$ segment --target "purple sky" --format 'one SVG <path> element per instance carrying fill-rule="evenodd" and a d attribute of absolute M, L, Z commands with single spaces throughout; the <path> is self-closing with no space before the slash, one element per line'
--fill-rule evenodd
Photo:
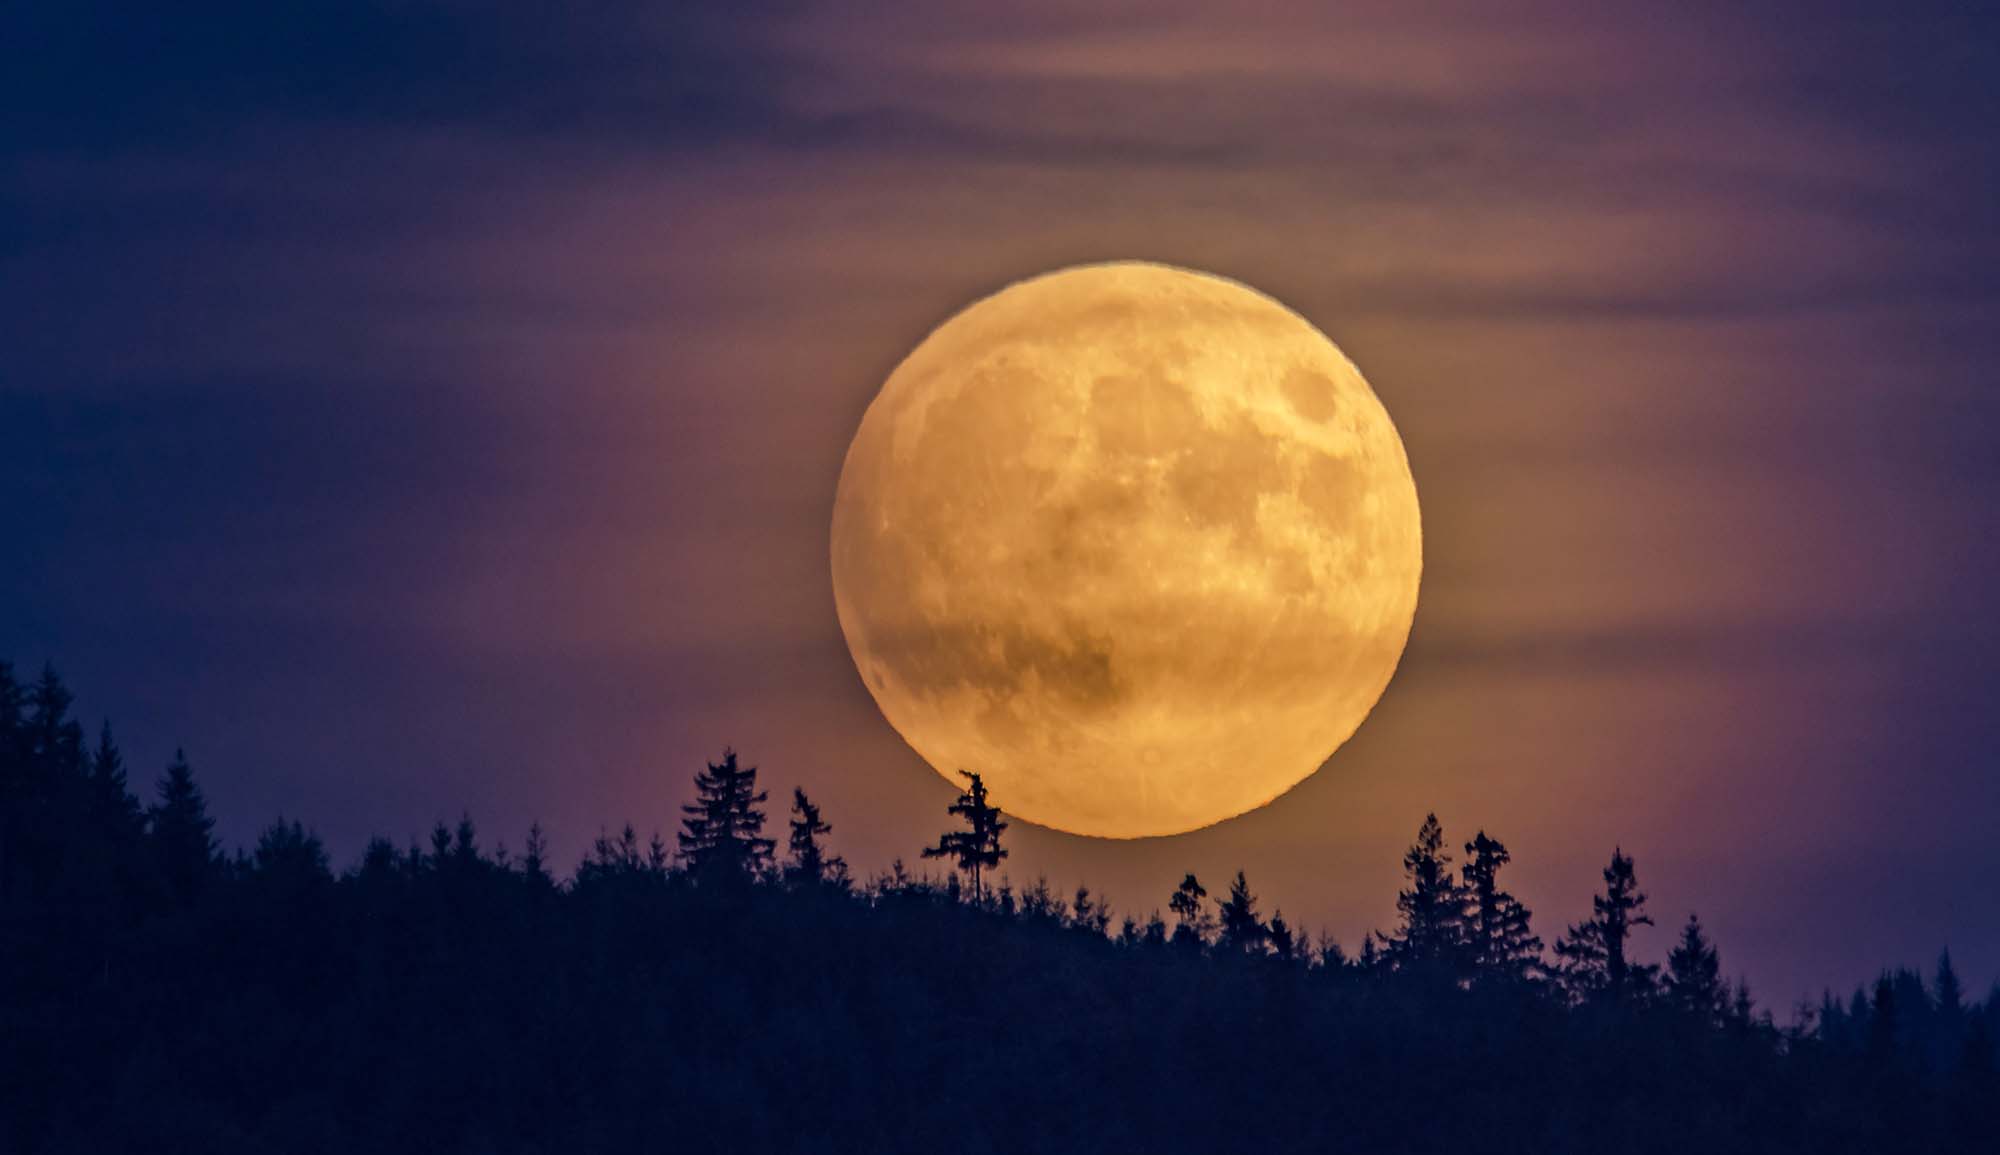
<path fill-rule="evenodd" d="M 0 654 L 32 670 L 52 658 L 146 768 L 185 743 L 232 841 L 281 813 L 309 821 L 347 858 L 372 831 L 404 837 L 463 811 L 511 843 L 538 817 L 567 861 L 606 823 L 670 830 L 694 769 L 731 742 L 779 796 L 801 783 L 822 800 L 839 850 L 868 872 L 934 838 L 952 791 L 887 728 L 854 674 L 832 612 L 825 533 L 843 450 L 885 374 L 936 322 L 1009 280 L 1078 261 L 1138 257 L 1204 268 L 1258 286 L 1315 321 L 1361 365 L 1403 431 L 1426 515 L 1426 581 L 1404 667 L 1369 724 L 1321 773 L 1261 812 L 1180 838 L 1113 844 L 1016 826 L 1011 874 L 1093 886 L 1143 918 L 1188 869 L 1215 884 L 1242 867 L 1265 905 L 1347 942 L 1392 922 L 1401 851 L 1429 808 L 1459 843 L 1482 827 L 1506 841 L 1544 938 L 1583 914 L 1614 842 L 1634 854 L 1658 920 L 1639 950 L 1660 957 L 1690 908 L 1781 1017 L 1793 999 L 1950 949 L 1976 985 L 2000 975 L 1988 839 L 2000 809 L 1996 748 L 2000 295 L 2000 18 L 1975 5 L 1718 4 L 1168 5 L 716 5 L 732 15 L 496 15 L 486 6 L 27 3 L 0 19 Z"/>

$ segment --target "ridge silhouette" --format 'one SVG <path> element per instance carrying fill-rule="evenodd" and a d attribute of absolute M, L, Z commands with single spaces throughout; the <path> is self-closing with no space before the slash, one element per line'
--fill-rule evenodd
<path fill-rule="evenodd" d="M 700 770 L 672 852 L 659 834 L 601 832 L 567 881 L 555 875 L 538 825 L 517 853 L 486 843 L 469 815 L 402 849 L 379 837 L 339 873 L 309 826 L 280 816 L 247 851 L 221 849 L 192 762 L 178 751 L 143 808 L 108 724 L 91 745 L 54 670 L 28 685 L 0 666 L 0 1150 L 268 1152 L 927 1151 L 1863 1152 L 2000 1149 L 1999 995 L 1969 999 L 1947 953 L 1931 979 L 1897 968 L 1843 1001 L 1829 991 L 1782 1028 L 1723 972 L 1724 956 L 1692 913 L 1661 965 L 1640 960 L 1647 908 L 1633 859 L 1614 849 L 1590 913 L 1545 952 L 1528 910 L 1500 885 L 1507 847 L 1480 830 L 1455 868 L 1442 822 L 1427 815 L 1406 857 L 1398 927 L 1365 935 L 1358 954 L 1260 913 L 1242 871 L 1217 899 L 1191 874 L 1143 924 L 1080 886 L 1070 898 L 999 876 L 1005 826 L 973 773 L 929 855 L 950 863 L 942 878 L 892 868 L 858 883 L 824 841 L 834 828 L 803 790 L 794 792 L 784 857 L 764 834 L 766 794 L 732 751 Z"/>

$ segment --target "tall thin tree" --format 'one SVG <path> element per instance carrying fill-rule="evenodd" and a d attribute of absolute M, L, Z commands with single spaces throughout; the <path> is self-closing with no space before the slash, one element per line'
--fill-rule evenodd
<path fill-rule="evenodd" d="M 1000 810 L 989 803 L 986 788 L 979 772 L 960 770 L 960 774 L 968 780 L 968 786 L 946 810 L 960 819 L 967 828 L 942 834 L 936 846 L 925 848 L 922 853 L 923 858 L 944 858 L 952 860 L 957 868 L 968 875 L 972 884 L 975 903 L 984 904 L 983 876 L 1009 855 L 1001 845 L 1001 835 L 1010 824 L 1000 819 Z"/>
<path fill-rule="evenodd" d="M 787 878 L 796 885 L 815 886 L 845 875 L 846 865 L 838 856 L 827 856 L 820 839 L 833 829 L 822 818 L 821 810 L 801 788 L 795 788 L 789 828 Z"/>
<path fill-rule="evenodd" d="M 1554 949 L 1562 961 L 1564 985 L 1574 1000 L 1585 1001 L 1601 998 L 1617 1003 L 1642 998 L 1651 992 L 1658 967 L 1635 964 L 1628 959 L 1627 946 L 1633 929 L 1654 924 L 1644 912 L 1645 895 L 1638 890 L 1633 860 L 1616 847 L 1610 863 L 1603 872 L 1604 892 L 1593 898 L 1593 916 L 1570 927 Z"/>
<path fill-rule="evenodd" d="M 1213 923 L 1207 912 L 1205 902 L 1208 893 L 1193 873 L 1187 873 L 1170 899 L 1169 908 L 1178 920 L 1171 939 L 1176 945 L 1198 948 L 1205 946 L 1213 930 Z"/>
<path fill-rule="evenodd" d="M 171 898 L 180 903 L 189 903 L 203 890 L 216 867 L 217 845 L 213 835 L 214 821 L 208 814 L 204 795 L 197 784 L 183 750 L 179 750 L 158 784 L 159 802 L 149 810 L 149 832 L 154 860 Z"/>
<path fill-rule="evenodd" d="M 1217 944 L 1219 950 L 1235 953 L 1262 954 L 1267 943 L 1267 930 L 1256 911 L 1255 898 L 1248 889 L 1245 873 L 1239 870 L 1232 883 L 1228 896 L 1219 906 L 1219 919 L 1220 931 Z"/>
<path fill-rule="evenodd" d="M 1402 863 L 1409 886 L 1398 893 L 1397 906 L 1402 922 L 1389 944 L 1389 962 L 1399 970 L 1454 973 L 1462 960 L 1465 941 L 1466 896 L 1450 869 L 1451 856 L 1445 848 L 1443 831 L 1435 814 L 1428 814 Z"/>
<path fill-rule="evenodd" d="M 1461 869 L 1466 902 L 1465 931 L 1470 962 L 1482 977 L 1519 981 L 1530 978 L 1541 958 L 1542 940 L 1531 932 L 1531 912 L 1515 896 L 1497 886 L 1498 871 L 1512 860 L 1505 845 L 1482 830 L 1465 847 L 1467 858 Z"/>

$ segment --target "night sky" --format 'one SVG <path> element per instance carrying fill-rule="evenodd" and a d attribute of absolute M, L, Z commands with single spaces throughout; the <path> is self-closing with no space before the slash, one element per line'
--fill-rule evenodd
<path fill-rule="evenodd" d="M 374 831 L 404 839 L 462 811 L 511 844 L 538 818 L 567 864 L 605 824 L 672 831 L 694 770 L 733 743 L 780 798 L 807 786 L 863 874 L 934 840 L 953 792 L 885 724 L 855 673 L 832 610 L 826 532 L 843 453 L 867 403 L 900 357 L 957 308 L 1020 277 L 1083 261 L 1138 257 L 1207 269 L 1269 292 L 1325 329 L 1363 369 L 1402 430 L 1424 508 L 1426 583 L 1403 669 L 1362 732 L 1317 775 L 1264 810 L 1187 836 L 1122 844 L 1014 828 L 1012 876 L 1087 883 L 1143 918 L 1190 869 L 1215 888 L 1240 866 L 1268 909 L 1346 942 L 1393 923 L 1401 851 L 1431 808 L 1458 844 L 1482 826 L 1506 841 L 1544 938 L 1583 915 L 1614 843 L 1633 853 L 1659 923 L 1636 948 L 1658 959 L 1691 908 L 1769 1006 L 1950 950 L 1976 990 L 2000 974 L 1992 859 L 2000 743 L 2000 451 L 2000 12 L 1983 4 L 1700 3 L 1008 4 L 433 6 L 347 2 L 125 5 L 27 2 L 0 15 L 0 658 L 62 669 L 90 726 L 108 715 L 145 780 L 184 744 L 232 844 L 281 813 L 306 820 L 348 861 Z"/>

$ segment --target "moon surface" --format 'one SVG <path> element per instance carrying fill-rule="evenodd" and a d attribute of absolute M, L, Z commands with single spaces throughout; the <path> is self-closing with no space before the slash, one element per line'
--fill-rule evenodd
<path fill-rule="evenodd" d="M 1129 839 L 1191 831 L 1265 805 L 1315 771 L 1361 724 L 1389 684 L 1413 623 L 1421 569 L 1420 510 L 1404 447 L 1386 411 L 1353 364 L 1312 325 L 1271 298 L 1229 280 L 1185 269 L 1138 262 L 1078 266 L 1022 281 L 971 305 L 936 329 L 895 369 L 867 411 L 845 457 L 831 524 L 832 581 L 839 620 L 861 677 L 890 724 L 943 776 L 976 769 L 1010 815 L 1077 834 Z"/>

